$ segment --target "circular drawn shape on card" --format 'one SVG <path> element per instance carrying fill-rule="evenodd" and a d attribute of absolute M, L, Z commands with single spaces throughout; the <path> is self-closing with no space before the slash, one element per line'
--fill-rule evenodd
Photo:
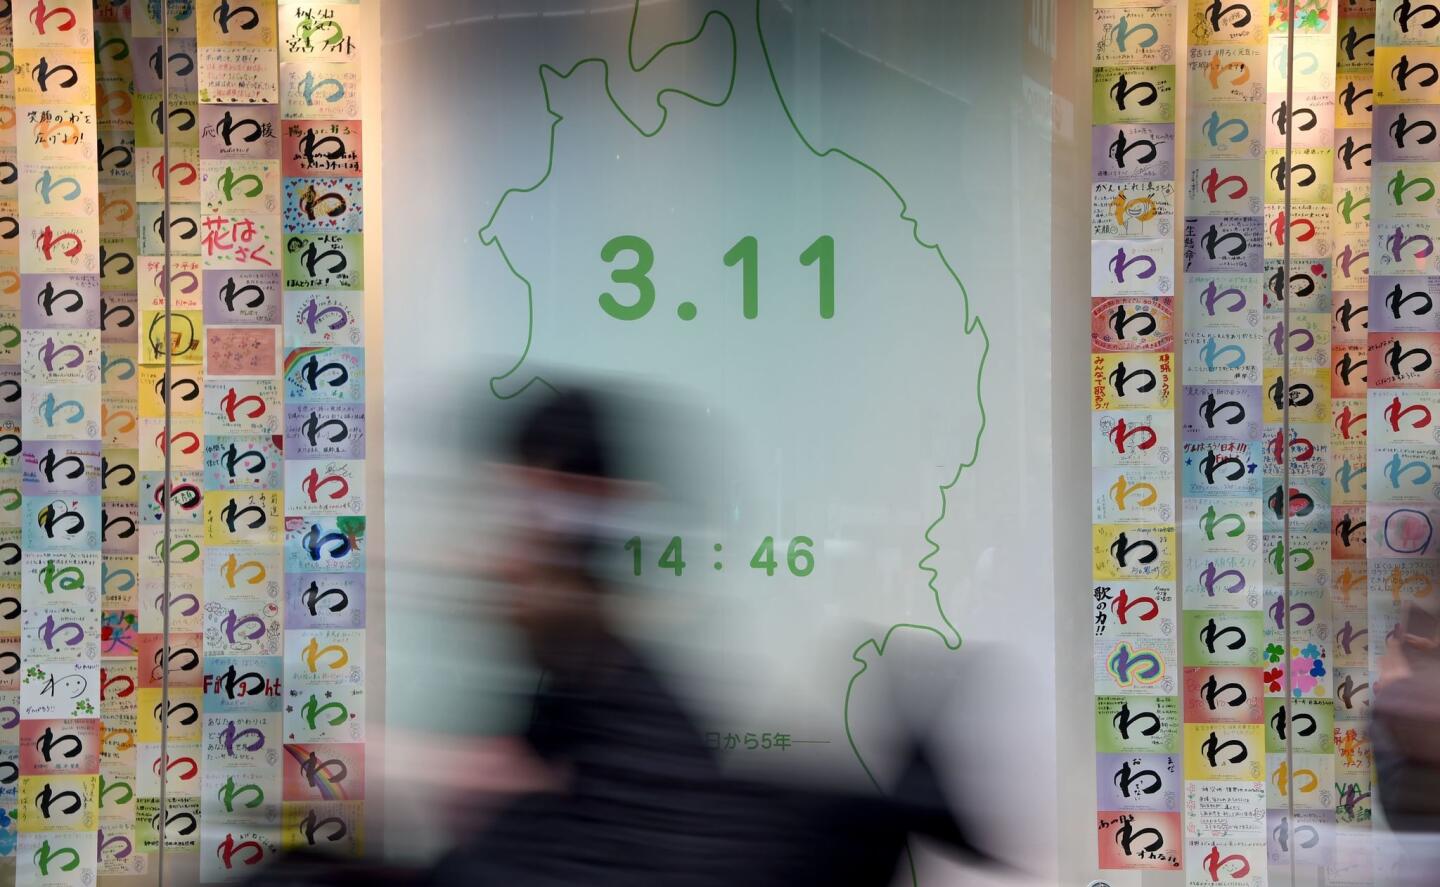
<path fill-rule="evenodd" d="M 693 302 L 685 301 L 680 304 L 677 308 L 677 314 L 680 319 L 684 321 L 694 320 L 698 313 L 697 307 Z"/>
<path fill-rule="evenodd" d="M 1397 509 L 1387 516 L 1384 523 L 1382 538 L 1388 548 L 1397 554 L 1414 555 L 1426 552 L 1433 538 L 1434 528 L 1430 518 L 1423 512 L 1413 509 Z"/>

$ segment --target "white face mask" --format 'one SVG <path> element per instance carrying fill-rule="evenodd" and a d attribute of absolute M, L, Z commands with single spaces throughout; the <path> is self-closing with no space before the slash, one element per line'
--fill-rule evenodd
<path fill-rule="evenodd" d="M 513 535 L 522 539 L 528 538 L 545 546 L 546 552 L 539 556 L 564 562 L 550 565 L 580 567 L 595 565 L 584 561 L 608 550 L 614 551 L 618 563 L 624 540 L 651 532 L 647 525 L 658 520 L 653 511 L 655 503 L 643 498 L 617 497 L 563 489 L 550 485 L 529 483 L 518 477 L 509 477 L 484 492 L 483 498 L 492 508 L 493 531 L 485 535 L 500 540 Z M 576 543 L 567 550 L 566 540 Z"/>
<path fill-rule="evenodd" d="M 551 561 L 549 567 L 584 567 L 590 553 L 620 532 L 617 510 L 607 497 L 573 492 L 519 482 L 505 483 L 490 499 L 496 523 L 497 540 L 510 538 L 520 542 L 540 545 L 528 556 Z M 509 555 L 518 555 L 521 551 L 511 547 Z"/>
<path fill-rule="evenodd" d="M 525 505 L 526 511 L 531 515 L 533 522 L 529 528 L 537 531 L 583 538 L 600 535 L 611 523 L 609 502 L 602 497 L 547 490 L 533 494 Z"/>

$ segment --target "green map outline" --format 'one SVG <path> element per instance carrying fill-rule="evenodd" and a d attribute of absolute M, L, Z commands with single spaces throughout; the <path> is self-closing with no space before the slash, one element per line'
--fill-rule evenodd
<path fill-rule="evenodd" d="M 964 309 L 963 336 L 979 332 L 983 345 L 975 378 L 975 397 L 980 416 L 971 457 L 957 466 L 953 479 L 940 485 L 941 512 L 922 534 L 931 548 L 916 564 L 928 576 L 927 585 L 932 593 L 939 621 L 948 632 L 935 625 L 916 623 L 895 623 L 879 638 L 868 638 L 855 648 L 851 659 L 860 666 L 847 685 L 844 704 L 845 734 L 852 751 L 875 789 L 884 791 L 857 746 L 850 724 L 850 706 L 856 683 L 868 670 L 869 664 L 861 655 L 870 647 L 882 658 L 893 637 L 902 630 L 934 634 L 951 652 L 960 649 L 962 638 L 945 611 L 936 583 L 939 575 L 931 561 L 942 549 L 931 535 L 948 516 L 949 495 L 967 469 L 975 467 L 988 421 L 982 391 L 984 373 L 990 349 L 990 338 L 981 318 L 973 312 L 968 292 L 938 242 L 928 242 L 921 237 L 919 220 L 910 214 L 909 205 L 894 184 L 879 170 L 839 147 L 818 148 L 804 133 L 785 99 L 763 28 L 760 0 L 755 0 L 755 27 L 768 75 L 776 96 L 795 135 L 817 160 L 833 155 L 844 158 L 874 176 L 900 203 L 899 217 L 910 224 L 912 238 L 918 246 L 935 254 L 961 293 Z M 507 400 L 520 396 L 537 382 L 554 390 L 554 386 L 538 374 L 507 395 L 497 387 L 522 369 L 532 347 L 534 327 L 534 285 L 514 266 L 497 233 L 489 233 L 511 195 L 531 193 L 546 185 L 554 169 L 557 129 L 565 117 L 554 109 L 547 74 L 566 81 L 585 65 L 597 64 L 603 69 L 605 95 L 622 118 L 642 137 L 653 138 L 663 130 L 670 112 L 663 99 L 671 93 L 711 108 L 723 107 L 732 97 L 738 72 L 739 37 L 734 21 L 724 12 L 713 9 L 707 12 L 693 36 L 664 44 L 642 62 L 636 63 L 635 40 L 640 11 L 640 0 L 634 1 L 627 43 L 627 62 L 632 73 L 642 73 L 669 50 L 698 42 L 713 21 L 720 21 L 729 32 L 731 47 L 731 72 L 724 95 L 714 101 L 677 88 L 665 88 L 656 93 L 655 102 L 661 113 L 659 122 L 649 131 L 629 115 L 611 90 L 609 61 L 598 56 L 581 59 L 564 72 L 546 63 L 538 69 L 548 113 L 552 116 L 545 173 L 531 186 L 506 189 L 478 235 L 483 246 L 497 249 L 510 273 L 525 286 L 527 298 L 527 339 L 523 351 L 508 370 L 489 379 L 490 390 L 497 399 Z M 912 858 L 911 875 L 916 878 Z"/>

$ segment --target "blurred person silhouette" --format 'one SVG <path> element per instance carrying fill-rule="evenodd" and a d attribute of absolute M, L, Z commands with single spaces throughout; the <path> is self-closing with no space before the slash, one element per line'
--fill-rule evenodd
<path fill-rule="evenodd" d="M 513 799 L 474 840 L 456 848 L 435 870 L 431 883 L 539 887 L 551 885 L 695 885 L 768 884 L 889 885 L 912 832 L 927 835 L 953 847 L 971 849 L 943 799 L 923 755 L 916 754 L 897 791 L 885 798 L 764 785 L 727 778 L 687 708 L 658 671 L 616 628 L 607 605 L 613 591 L 600 565 L 613 510 L 624 500 L 653 493 L 622 449 L 626 435 L 618 416 L 636 417 L 595 391 L 569 387 L 542 395 L 510 437 L 501 469 L 509 488 L 510 538 L 497 566 L 497 577 L 508 590 L 507 614 L 544 675 L 535 693 L 525 744 L 556 774 L 552 788 Z"/>
<path fill-rule="evenodd" d="M 1389 636 L 1374 693 L 1372 743 L 1378 781 L 1380 807 L 1399 844 L 1400 855 L 1397 885 L 1440 884 L 1440 620 L 1433 611 L 1413 602 L 1405 604 L 1395 631 Z"/>
<path fill-rule="evenodd" d="M 606 577 L 605 552 L 611 550 L 627 503 L 664 493 L 636 462 L 655 456 L 626 446 L 636 423 L 644 425 L 647 438 L 664 438 L 659 419 L 614 396 L 571 385 L 527 394 L 527 411 L 506 437 L 498 463 L 505 537 L 491 563 L 492 578 L 503 590 L 504 612 L 542 676 L 529 703 L 530 721 L 518 743 L 487 739 L 505 750 L 502 766 L 543 774 L 501 798 L 499 804 L 428 871 L 301 856 L 283 858 L 254 883 L 301 886 L 353 884 L 502 887 L 622 887 L 719 887 L 723 885 L 861 887 L 889 886 L 905 864 L 912 835 L 988 863 L 951 812 L 921 735 L 905 737 L 898 774 L 885 795 L 772 784 L 728 777 L 689 710 L 658 668 L 619 629 L 610 605 L 618 591 Z"/>
<path fill-rule="evenodd" d="M 543 398 L 514 431 L 498 468 L 507 489 L 509 534 L 493 577 L 506 589 L 506 613 L 542 674 L 524 739 L 529 750 L 557 772 L 557 790 L 530 793 L 504 808 L 472 847 L 459 849 L 441 868 L 435 883 L 515 884 L 620 883 L 639 874 L 664 882 L 682 872 L 706 849 L 700 843 L 709 814 L 706 806 L 723 781 L 697 727 L 659 677 L 613 629 L 606 609 L 607 587 L 596 566 L 607 512 L 618 501 L 639 494 L 640 481 L 623 474 L 600 396 L 578 389 Z"/>

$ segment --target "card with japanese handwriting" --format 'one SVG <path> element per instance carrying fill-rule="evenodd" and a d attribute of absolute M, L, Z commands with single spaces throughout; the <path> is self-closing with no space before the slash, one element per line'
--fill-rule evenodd
<path fill-rule="evenodd" d="M 293 63 L 316 59 L 340 62 L 358 62 L 360 53 L 359 32 L 359 8 L 356 4 L 336 3 L 288 3 L 281 8 L 280 25 L 282 32 L 280 44 L 282 62 Z"/>
<path fill-rule="evenodd" d="M 365 627 L 365 583 L 363 574 L 290 572 L 285 577 L 285 625 L 294 630 L 318 628 L 357 629 Z"/>
<path fill-rule="evenodd" d="M 288 742 L 363 742 L 365 737 L 365 693 L 363 684 L 338 685 L 306 682 L 287 684 L 285 691 L 284 733 Z"/>
<path fill-rule="evenodd" d="M 1099 860 L 1101 868 L 1122 868 L 1170 871 L 1179 870 L 1182 863 L 1182 840 L 1181 817 L 1180 813 L 1120 812 L 1101 811 L 1096 814 L 1096 826 L 1100 851 Z"/>
<path fill-rule="evenodd" d="M 328 460 L 306 461 L 291 459 L 285 461 L 285 493 L 286 509 L 289 514 L 298 516 L 360 514 L 365 512 L 365 478 L 363 461 L 350 460 Z"/>
<path fill-rule="evenodd" d="M 204 104 L 199 107 L 199 147 L 201 160 L 260 159 L 278 159 L 281 155 L 281 126 L 278 106 L 271 104 L 230 104 L 224 105 Z"/>
<path fill-rule="evenodd" d="M 325 517 L 287 517 L 285 521 L 285 562 L 287 571 L 319 573 L 361 573 L 365 571 L 365 553 L 369 543 L 366 534 L 366 520 L 363 516 Z"/>
<path fill-rule="evenodd" d="M 1156 636 L 1147 638 L 1096 638 L 1095 643 L 1095 691 L 1097 696 L 1121 693 L 1136 695 L 1174 695 L 1179 687 L 1179 673 L 1177 668 L 1178 650 L 1175 637 Z"/>
<path fill-rule="evenodd" d="M 282 115 L 287 119 L 307 119 L 320 120 L 357 118 L 360 110 L 360 75 L 358 67 L 329 61 L 307 61 L 284 65 L 280 75 L 280 101 Z"/>
<path fill-rule="evenodd" d="M 204 276 L 204 310 L 206 324 L 229 325 L 278 325 L 281 317 L 281 276 L 278 270 L 208 269 Z"/>
<path fill-rule="evenodd" d="M 267 326 L 263 327 L 214 327 L 206 330 L 209 355 L 207 370 L 213 377 L 266 377 L 275 375 L 279 354 L 278 331 L 276 327 Z"/>
<path fill-rule="evenodd" d="M 200 47 L 200 60 L 199 95 L 201 103 L 230 104 L 263 104 L 278 101 L 279 83 L 277 69 L 277 49 L 273 46 L 243 45 L 228 44 Z"/>

